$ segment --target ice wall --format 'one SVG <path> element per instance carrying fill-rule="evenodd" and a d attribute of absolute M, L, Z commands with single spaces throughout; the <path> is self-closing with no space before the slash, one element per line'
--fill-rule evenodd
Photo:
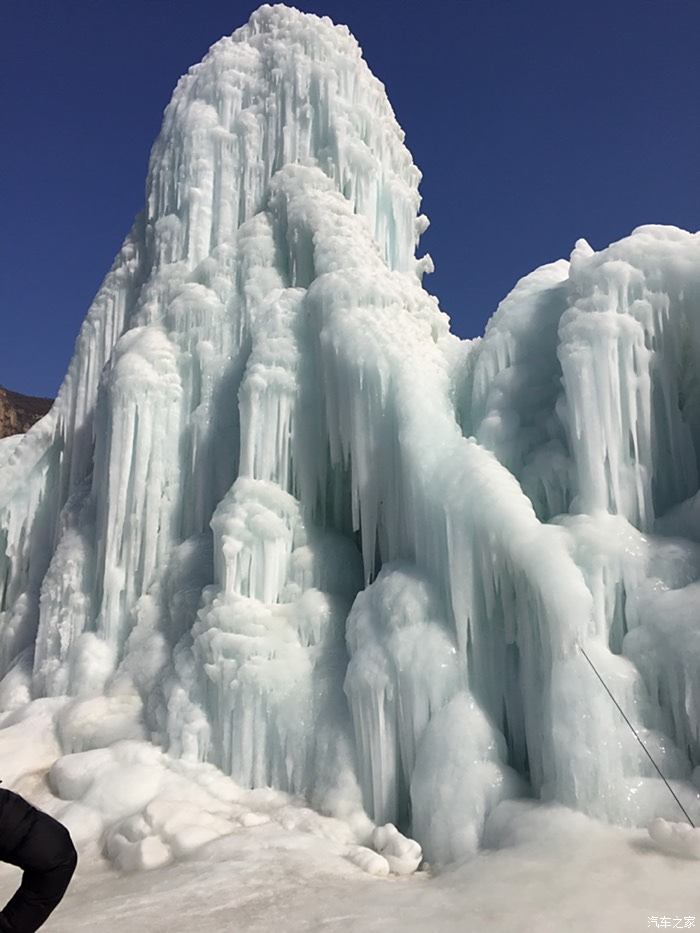
<path fill-rule="evenodd" d="M 598 254 L 580 240 L 569 262 L 547 265 L 520 282 L 495 313 L 482 340 L 461 343 L 421 282 L 431 260 L 414 256 L 427 219 L 419 214 L 418 173 L 384 92 L 346 28 L 281 6 L 265 6 L 180 79 L 151 155 L 145 205 L 86 318 L 54 409 L 19 442 L 0 443 L 0 666 L 0 696 L 115 696 L 136 705 L 141 730 L 176 757 L 210 761 L 249 787 L 273 785 L 341 815 L 362 804 L 376 823 L 394 822 L 417 836 L 430 860 L 449 861 L 476 849 L 488 811 L 504 797 L 531 793 L 625 823 L 673 813 L 673 805 L 578 650 L 584 645 L 690 808 L 700 809 L 690 773 L 700 763 L 697 599 L 700 529 L 697 507 L 700 402 L 695 375 L 700 354 L 700 238 L 672 227 L 646 227 Z M 65 750 L 78 752 L 82 741 L 68 719 L 59 732 Z"/>

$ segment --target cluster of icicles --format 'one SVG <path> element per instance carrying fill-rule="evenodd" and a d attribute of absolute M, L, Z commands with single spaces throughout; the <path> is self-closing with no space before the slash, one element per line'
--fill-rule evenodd
<path fill-rule="evenodd" d="M 376 823 L 393 822 L 419 840 L 431 861 L 448 861 L 477 848 L 488 812 L 504 797 L 527 795 L 556 800 L 612 821 L 635 823 L 674 813 L 672 800 L 579 652 L 587 651 L 688 808 L 697 814 L 700 743 L 700 510 L 697 503 L 700 421 L 700 237 L 669 227 L 644 227 L 598 254 L 581 240 L 570 257 L 525 277 L 502 303 L 481 340 L 460 341 L 420 281 L 432 262 L 414 255 L 428 220 L 419 214 L 419 177 L 381 84 L 371 75 L 347 29 L 278 5 L 259 9 L 246 26 L 219 42 L 178 84 L 151 156 L 145 204 L 85 320 L 55 408 L 23 438 L 0 444 L 0 676 L 26 672 L 33 696 L 133 695 L 148 733 L 175 757 L 210 761 L 248 787 L 272 785 L 338 814 L 360 802 Z"/>

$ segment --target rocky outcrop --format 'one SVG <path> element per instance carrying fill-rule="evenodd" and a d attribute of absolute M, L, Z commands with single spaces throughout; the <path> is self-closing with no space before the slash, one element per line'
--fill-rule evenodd
<path fill-rule="evenodd" d="M 53 404 L 53 399 L 28 396 L 13 392 L 0 386 L 0 439 L 12 435 L 24 433 L 37 421 L 47 413 Z"/>

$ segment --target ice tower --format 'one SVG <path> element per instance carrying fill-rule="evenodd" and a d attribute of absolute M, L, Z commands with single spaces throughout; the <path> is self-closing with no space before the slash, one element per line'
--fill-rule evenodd
<path fill-rule="evenodd" d="M 691 772 L 700 762 L 700 549 L 698 457 L 700 450 L 700 237 L 669 227 L 645 227 L 598 254 L 580 240 L 570 259 L 541 268 L 520 282 L 495 313 L 482 340 L 460 341 L 420 281 L 432 262 L 415 251 L 428 220 L 420 214 L 419 177 L 385 94 L 347 29 L 282 6 L 264 6 L 230 37 L 223 38 L 178 83 L 150 159 L 145 204 L 85 319 L 67 375 L 52 411 L 25 436 L 0 442 L 0 676 L 26 684 L 26 697 L 129 697 L 148 735 L 175 756 L 212 762 L 247 786 L 273 785 L 335 812 L 357 797 L 376 823 L 393 822 L 419 839 L 431 861 L 447 861 L 476 849 L 487 814 L 501 798 L 525 794 L 554 799 L 604 818 L 631 823 L 673 811 L 673 804 L 577 649 L 585 646 L 690 809 L 700 810 Z M 81 749 L 64 728 L 63 751 Z"/>

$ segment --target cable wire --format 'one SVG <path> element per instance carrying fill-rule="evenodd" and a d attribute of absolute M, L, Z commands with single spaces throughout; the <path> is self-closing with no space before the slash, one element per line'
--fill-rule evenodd
<path fill-rule="evenodd" d="M 692 828 L 696 828 L 694 823 L 687 811 L 663 774 L 630 721 L 590 659 L 583 647 L 579 645 L 580 650 L 600 682 L 620 713 L 661 778 Z"/>

